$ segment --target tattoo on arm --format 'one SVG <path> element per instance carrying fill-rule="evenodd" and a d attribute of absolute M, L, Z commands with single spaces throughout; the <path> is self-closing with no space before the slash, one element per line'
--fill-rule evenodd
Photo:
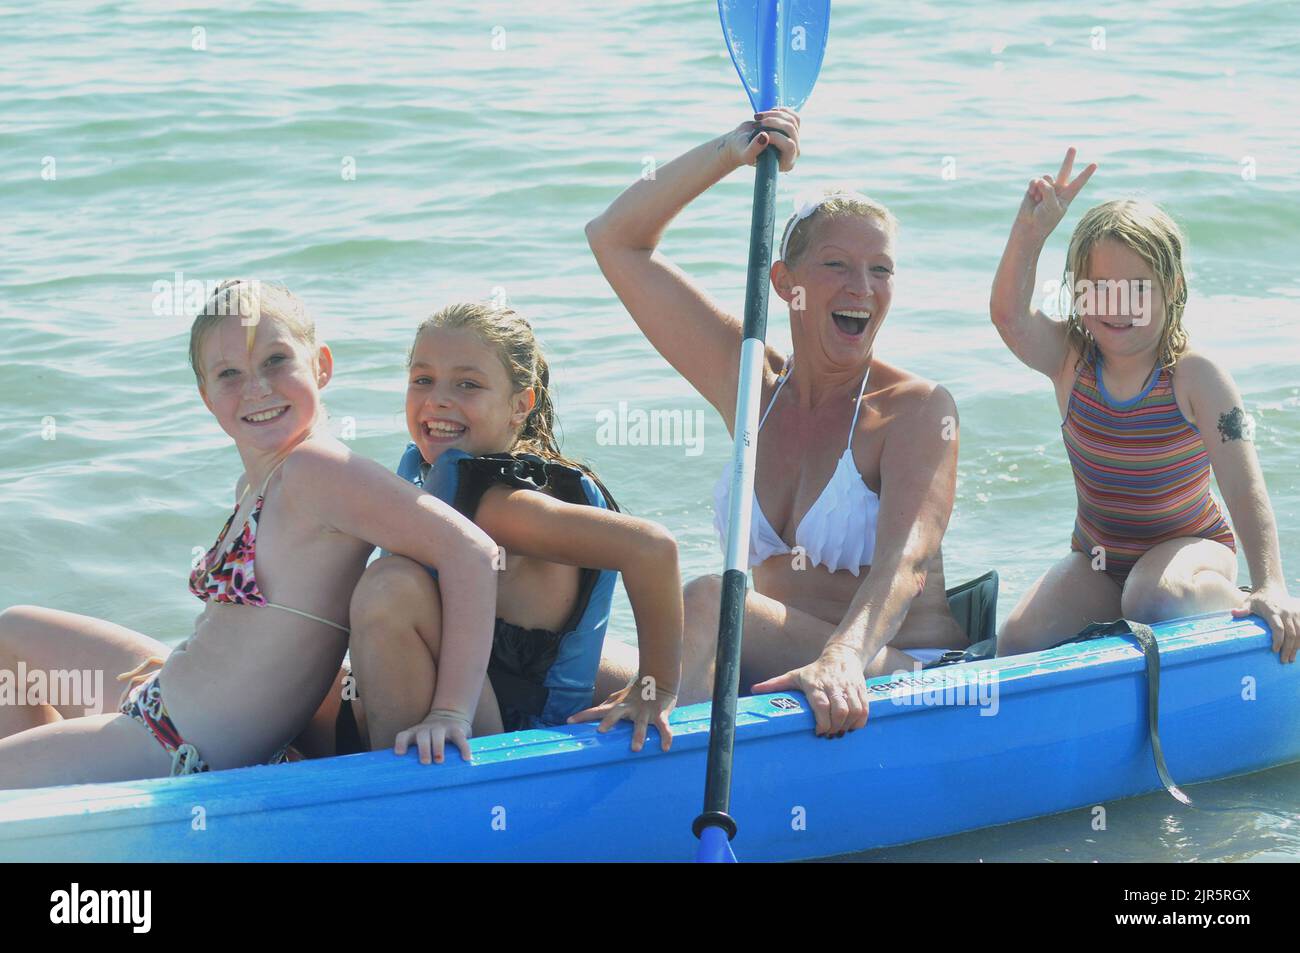
<path fill-rule="evenodd" d="M 1218 421 L 1218 429 L 1223 443 L 1231 440 L 1242 440 L 1249 441 L 1253 440 L 1255 425 L 1253 418 L 1247 414 L 1239 407 L 1234 407 L 1228 412 L 1220 415 Z"/>

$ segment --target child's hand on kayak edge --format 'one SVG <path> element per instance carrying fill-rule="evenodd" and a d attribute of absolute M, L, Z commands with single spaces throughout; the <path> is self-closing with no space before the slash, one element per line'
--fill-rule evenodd
<path fill-rule="evenodd" d="M 456 746 L 465 762 L 470 762 L 472 758 L 468 742 L 471 735 L 471 721 L 459 712 L 435 708 L 421 723 L 398 733 L 395 740 L 394 753 L 399 756 L 405 755 L 412 740 L 416 744 L 421 764 L 444 763 L 444 744 L 449 741 Z"/>
<path fill-rule="evenodd" d="M 1048 173 L 1030 181 L 1017 215 L 1017 224 L 1028 229 L 1035 239 L 1044 241 L 1062 220 L 1071 202 L 1097 169 L 1096 163 L 1089 164 L 1071 183 L 1070 176 L 1077 151 L 1072 147 L 1068 150 L 1055 179 Z"/>
<path fill-rule="evenodd" d="M 1272 636 L 1272 651 L 1277 652 L 1282 663 L 1290 663 L 1295 661 L 1300 645 L 1300 601 L 1290 595 L 1283 589 L 1265 586 L 1252 591 L 1238 608 L 1232 609 L 1232 615 L 1237 619 L 1253 613 L 1268 623 Z"/>
<path fill-rule="evenodd" d="M 662 751 L 667 751 L 671 748 L 672 733 L 668 718 L 676 703 L 676 694 L 657 687 L 651 676 L 634 678 L 622 689 L 610 695 L 605 702 L 575 714 L 568 719 L 568 723 L 579 723 L 600 720 L 598 731 L 602 733 L 609 731 L 621 720 L 626 719 L 635 722 L 631 750 L 641 752 L 645 742 L 649 724 L 653 722 L 659 731 Z"/>
<path fill-rule="evenodd" d="M 800 153 L 799 144 L 799 115 L 792 110 L 783 107 L 755 114 L 754 119 L 745 121 L 724 137 L 724 145 L 736 165 L 753 165 L 762 151 L 770 144 L 779 151 L 779 170 L 786 173 L 793 168 Z"/>
<path fill-rule="evenodd" d="M 814 710 L 816 735 L 833 739 L 865 726 L 869 716 L 869 702 L 861 660 L 853 650 L 828 648 L 810 664 L 751 686 L 755 694 L 785 691 L 801 691 Z"/>

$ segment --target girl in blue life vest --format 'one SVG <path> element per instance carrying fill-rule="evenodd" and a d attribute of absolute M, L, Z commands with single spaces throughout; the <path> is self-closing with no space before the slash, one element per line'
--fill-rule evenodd
<path fill-rule="evenodd" d="M 592 472 L 564 458 L 557 448 L 548 367 L 528 322 L 511 308 L 473 303 L 447 306 L 420 325 L 409 355 L 405 407 L 410 443 L 397 472 L 472 518 L 498 545 L 498 596 L 493 648 L 482 696 L 471 725 L 474 736 L 599 718 L 603 732 L 624 718 L 635 722 L 631 749 L 641 751 L 649 723 L 657 726 L 664 751 L 671 743 L 668 716 L 675 703 L 681 672 L 683 609 L 676 543 L 663 526 L 621 513 Z M 443 757 L 427 724 L 445 715 L 430 706 L 445 644 L 428 621 L 439 615 L 439 592 L 428 569 L 405 556 L 386 555 L 370 564 L 352 596 L 350 654 L 356 701 L 343 700 L 336 722 L 338 752 L 392 746 L 402 755 L 414 741 L 424 764 Z M 593 708 L 593 694 L 616 574 L 621 572 L 637 625 L 641 664 L 636 678 Z"/>

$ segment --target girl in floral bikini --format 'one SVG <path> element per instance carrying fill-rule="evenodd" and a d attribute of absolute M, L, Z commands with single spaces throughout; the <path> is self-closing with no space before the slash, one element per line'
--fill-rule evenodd
<path fill-rule="evenodd" d="M 1272 628 L 1273 648 L 1284 662 L 1293 661 L 1300 646 L 1300 606 L 1287 592 L 1280 558 L 1278 533 L 1240 395 L 1230 375 L 1206 355 L 1189 348 L 1181 317 L 1188 297 L 1182 262 L 1184 239 L 1171 217 L 1148 202 L 1110 201 L 1086 212 L 1071 238 L 1066 265 L 1073 305 L 1065 322 L 1031 309 L 1037 260 L 1044 243 L 1097 166 L 1070 180 L 1075 151 L 1070 149 L 1055 180 L 1048 174 L 1029 182 L 993 285 L 990 315 L 1015 357 L 1053 381 L 1079 502 L 1070 553 L 1035 582 L 1012 613 L 998 637 L 999 655 L 1039 650 L 1077 632 L 1090 622 L 1124 617 L 1147 623 L 1230 608 L 1236 617 L 1256 613 Z M 1240 537 L 1253 584 L 1245 599 L 1237 588 L 1236 537 Z M 1235 537 L 1209 490 L 1212 471 L 1236 528 Z"/>
<path fill-rule="evenodd" d="M 491 646 L 496 595 L 495 548 L 488 536 L 450 507 L 347 448 L 326 433 L 320 392 L 332 376 L 332 358 L 299 300 L 281 287 L 233 280 L 220 285 L 191 328 L 190 356 L 204 403 L 238 448 L 246 472 L 237 483 L 235 512 L 190 581 L 191 592 L 206 603 L 193 635 L 174 651 L 149 637 L 103 620 L 38 607 L 13 607 L 0 614 L 0 667 L 13 668 L 21 658 L 30 669 L 88 669 L 128 677 L 132 683 L 118 711 L 93 715 L 43 704 L 0 706 L 0 789 L 155 777 L 253 764 L 271 759 L 306 725 L 333 681 L 346 647 L 349 599 L 375 545 L 439 569 L 442 590 L 438 615 L 428 623 L 439 633 L 436 690 L 427 723 L 438 754 L 449 739 L 468 757 L 469 720 L 476 709 Z"/>

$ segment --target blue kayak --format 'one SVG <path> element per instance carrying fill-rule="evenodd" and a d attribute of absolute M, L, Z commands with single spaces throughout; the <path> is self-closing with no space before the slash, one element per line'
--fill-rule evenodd
<path fill-rule="evenodd" d="M 696 848 L 690 827 L 702 800 L 709 706 L 704 703 L 675 711 L 673 750 L 661 753 L 654 736 L 640 754 L 629 752 L 630 725 L 600 736 L 591 724 L 474 739 L 474 763 L 464 764 L 452 750 L 443 766 L 425 766 L 387 751 L 168 779 L 0 792 L 0 860 L 183 861 L 205 860 L 687 861 Z M 740 827 L 732 846 L 742 861 L 773 861 L 818 858 L 932 838 L 1139 795 L 1161 789 L 1148 732 L 1148 686 L 1143 653 L 1131 637 L 1113 636 L 1012 658 L 987 660 L 870 680 L 871 712 L 868 728 L 832 742 L 814 737 L 812 713 L 799 693 L 742 697 L 738 711 L 732 812 Z M 1281 665 L 1259 620 L 1218 613 L 1154 626 L 1160 651 L 1159 730 L 1169 771 L 1182 784 L 1242 774 L 1300 760 L 1300 665 Z"/>

